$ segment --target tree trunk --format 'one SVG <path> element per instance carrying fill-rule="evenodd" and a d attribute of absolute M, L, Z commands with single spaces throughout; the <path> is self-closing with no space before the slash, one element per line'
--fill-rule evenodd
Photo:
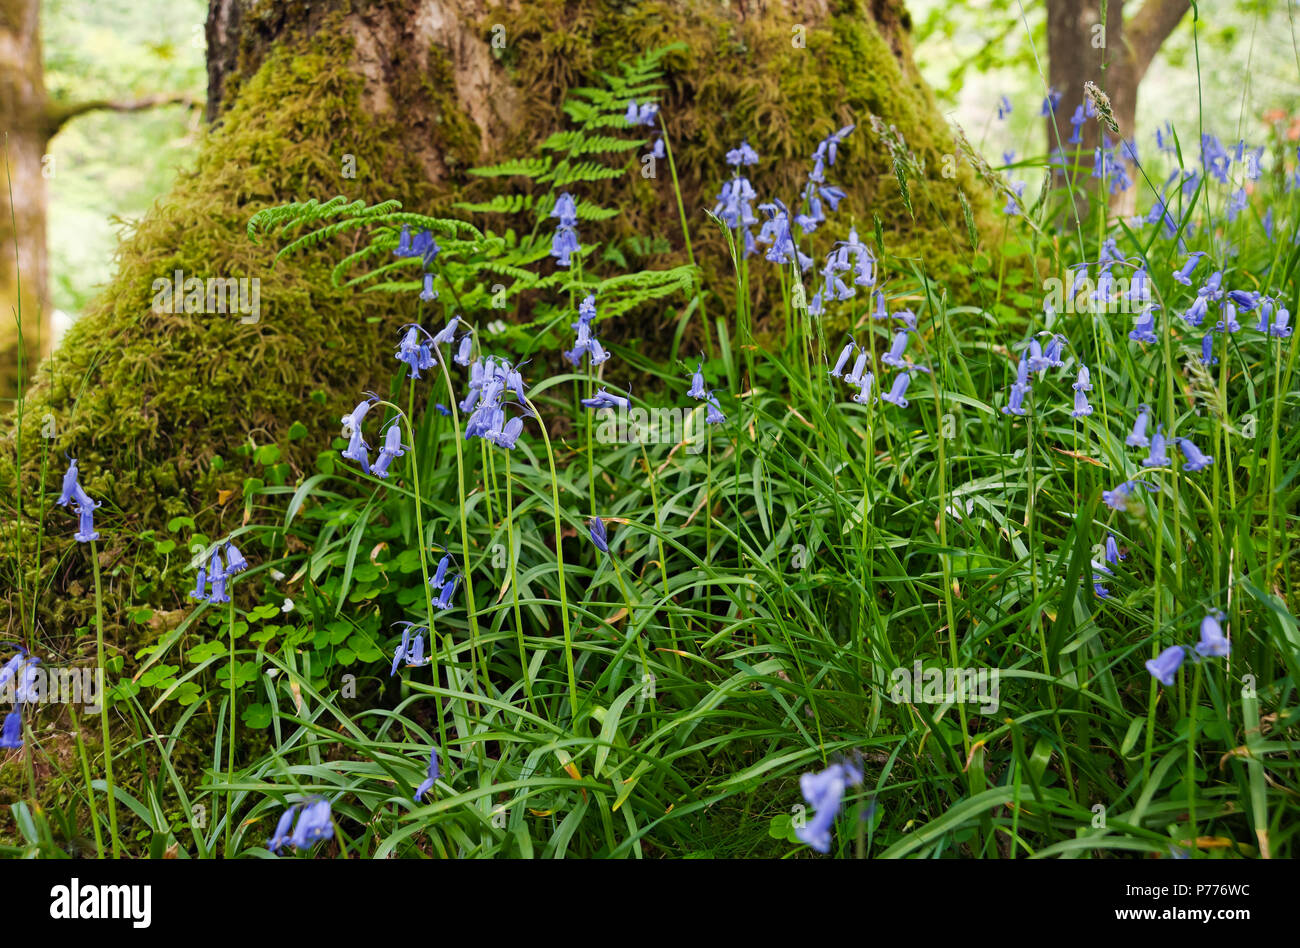
<path fill-rule="evenodd" d="M 39 29 L 39 0 L 5 0 L 0 6 L 0 115 L 4 123 L 8 177 L 0 183 L 0 398 L 13 397 L 19 386 L 19 338 L 17 313 L 21 311 L 24 375 L 30 375 L 31 368 L 47 351 L 49 335 L 48 267 L 46 249 L 46 198 L 43 160 L 49 138 L 47 107 Z"/>
<path fill-rule="evenodd" d="M 1136 110 L 1139 85 L 1159 48 L 1190 7 L 1188 0 L 1146 0 L 1136 14 L 1126 19 L 1125 0 L 1108 0 L 1103 31 L 1101 10 L 1104 0 L 1048 0 L 1047 11 L 1049 82 L 1062 96 L 1054 114 L 1047 119 L 1048 152 L 1062 146 L 1068 156 L 1078 152 L 1084 167 L 1091 168 L 1091 156 L 1100 142 L 1103 130 L 1097 119 L 1089 118 L 1081 129 L 1082 145 L 1068 144 L 1072 129 L 1070 121 L 1077 107 L 1084 103 L 1084 82 L 1093 81 L 1109 98 L 1120 135 L 1105 131 L 1112 144 L 1136 139 Z M 1122 194 L 1122 203 L 1130 208 L 1137 191 L 1132 188 Z"/>

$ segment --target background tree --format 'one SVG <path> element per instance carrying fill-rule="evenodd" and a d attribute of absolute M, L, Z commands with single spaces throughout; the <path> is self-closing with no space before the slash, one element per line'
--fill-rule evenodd
<path fill-rule="evenodd" d="M 0 398 L 12 397 L 18 387 L 18 311 L 25 344 L 26 372 L 47 353 L 51 339 L 48 254 L 46 242 L 46 177 L 56 172 L 49 155 L 50 140 L 72 119 L 96 111 L 134 112 L 166 104 L 193 103 L 193 97 L 184 93 L 157 94 L 131 98 L 89 98 L 70 102 L 47 90 L 41 38 L 41 0 L 6 0 L 0 7 L 0 128 L 4 129 L 8 178 L 0 192 Z"/>

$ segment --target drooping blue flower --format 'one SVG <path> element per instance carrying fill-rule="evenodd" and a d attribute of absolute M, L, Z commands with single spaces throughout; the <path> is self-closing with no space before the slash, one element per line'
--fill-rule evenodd
<path fill-rule="evenodd" d="M 226 591 L 226 585 L 228 578 L 228 574 L 223 566 L 220 554 L 220 545 L 214 547 L 209 560 L 208 569 L 209 578 L 212 588 L 207 601 L 212 604 L 230 603 L 230 598 Z"/>
<path fill-rule="evenodd" d="M 842 378 L 848 384 L 854 386 L 860 386 L 862 376 L 866 369 L 869 357 L 868 351 L 864 348 L 860 350 L 852 368 L 848 374 Z"/>
<path fill-rule="evenodd" d="M 1215 332 L 1224 333 L 1234 333 L 1240 330 L 1241 326 L 1236 317 L 1236 307 L 1231 301 L 1225 301 L 1222 305 L 1221 310 L 1223 314 L 1223 318 L 1215 325 Z"/>
<path fill-rule="evenodd" d="M 1090 379 L 1090 371 L 1086 365 L 1080 363 L 1077 373 L 1077 380 L 1071 387 L 1077 392 L 1088 392 L 1092 390 Z"/>
<path fill-rule="evenodd" d="M 1152 437 L 1148 457 L 1141 462 L 1144 467 L 1157 467 L 1168 466 L 1170 462 L 1166 448 L 1166 439 L 1162 432 L 1163 425 L 1158 424 L 1156 433 Z"/>
<path fill-rule="evenodd" d="M 72 458 L 68 469 L 63 477 L 61 493 L 56 503 L 60 506 L 68 506 L 73 500 L 75 491 L 79 483 L 78 463 L 76 458 Z"/>
<path fill-rule="evenodd" d="M 1292 327 L 1288 326 L 1289 320 L 1289 311 L 1285 308 L 1279 307 L 1276 312 L 1273 323 L 1269 330 L 1270 335 L 1280 338 L 1284 338 L 1289 337 L 1292 333 Z"/>
<path fill-rule="evenodd" d="M 448 553 L 441 558 L 435 572 L 434 577 L 429 581 L 432 586 L 440 588 L 446 580 L 446 573 L 453 560 L 451 555 Z"/>
<path fill-rule="evenodd" d="M 849 785 L 858 786 L 862 781 L 862 772 L 851 764 L 835 763 L 819 773 L 804 773 L 800 779 L 801 793 L 808 805 L 814 808 L 814 816 L 795 830 L 797 838 L 818 852 L 829 853 L 831 838 L 831 829 L 842 805 L 844 793 Z"/>
<path fill-rule="evenodd" d="M 1202 251 L 1195 251 L 1190 253 L 1187 260 L 1182 267 L 1173 272 L 1173 278 L 1178 282 L 1189 287 L 1192 283 L 1191 276 L 1206 253 Z"/>
<path fill-rule="evenodd" d="M 1226 657 L 1230 652 L 1232 646 L 1222 630 L 1221 622 L 1227 618 L 1221 611 L 1213 610 L 1206 614 L 1201 623 L 1200 630 L 1200 639 L 1194 650 L 1202 657 Z"/>
<path fill-rule="evenodd" d="M 722 424 L 725 423 L 726 417 L 722 411 L 716 398 L 711 391 L 706 398 L 706 423 L 712 425 Z"/>
<path fill-rule="evenodd" d="M 304 804 L 298 817 L 291 840 L 295 849 L 304 850 L 313 846 L 316 842 L 332 838 L 334 833 L 329 802 L 323 798 L 317 798 Z"/>
<path fill-rule="evenodd" d="M 608 541 L 607 532 L 603 520 L 598 517 L 593 517 L 588 520 L 589 535 L 594 545 L 602 552 L 608 553 Z"/>
<path fill-rule="evenodd" d="M 909 341 L 910 333 L 905 329 L 896 331 L 890 350 L 881 357 L 881 363 L 897 368 L 901 367 L 905 364 L 902 355 Z"/>
<path fill-rule="evenodd" d="M 1119 511 L 1128 510 L 1133 492 L 1140 486 L 1146 487 L 1149 491 L 1154 492 L 1158 490 L 1157 486 L 1141 481 L 1128 481 L 1113 489 L 1103 492 L 1102 498 L 1109 508 Z"/>
<path fill-rule="evenodd" d="M 413 800 L 418 804 L 420 800 L 429 790 L 433 788 L 440 775 L 440 769 L 438 753 L 436 746 L 431 749 L 426 779 L 417 787 Z"/>
<path fill-rule="evenodd" d="M 1009 403 L 1002 408 L 1002 412 L 1007 415 L 1012 415 L 1023 416 L 1027 414 L 1027 410 L 1023 407 L 1023 399 L 1029 388 L 1016 385 L 1010 387 Z"/>
<path fill-rule="evenodd" d="M 489 433 L 488 437 L 491 442 L 506 450 L 512 450 L 517 442 L 518 438 L 522 432 L 524 422 L 522 417 L 513 417 L 499 429 Z"/>
<path fill-rule="evenodd" d="M 867 371 L 862 375 L 858 386 L 859 390 L 853 397 L 853 401 L 859 404 L 868 405 L 872 403 L 875 399 L 873 392 L 875 378 L 873 372 Z"/>
<path fill-rule="evenodd" d="M 844 369 L 855 348 L 855 343 L 850 341 L 843 348 L 834 366 L 829 373 L 832 377 L 841 378 Z M 700 382 L 702 383 L 702 377 L 700 377 Z"/>
<path fill-rule="evenodd" d="M 1139 313 L 1133 330 L 1129 334 L 1130 340 L 1146 343 L 1154 343 L 1158 341 L 1155 331 L 1155 317 L 1153 308 L 1148 308 Z"/>
<path fill-rule="evenodd" d="M 233 575 L 244 571 L 249 568 L 249 564 L 240 551 L 232 543 L 228 542 L 225 544 L 226 562 L 226 573 Z"/>
<path fill-rule="evenodd" d="M 371 470 L 372 475 L 380 479 L 386 479 L 389 473 L 388 469 L 394 459 L 404 455 L 400 426 L 396 417 L 388 428 L 385 437 L 385 442 Z"/>
<path fill-rule="evenodd" d="M 1061 101 L 1062 95 L 1055 86 L 1049 87 L 1047 96 L 1044 99 L 1040 111 L 1042 117 L 1050 117 L 1055 111 Z"/>
<path fill-rule="evenodd" d="M 94 528 L 93 511 L 101 504 L 91 500 L 78 483 L 74 487 L 74 496 L 76 504 L 75 510 L 79 519 L 78 532 L 73 536 L 77 542 L 91 542 L 99 539 L 100 535 Z"/>
<path fill-rule="evenodd" d="M 657 104 L 647 102 L 639 106 L 634 99 L 629 101 L 625 119 L 629 125 L 639 125 L 653 127 L 660 108 Z"/>
<path fill-rule="evenodd" d="M 458 576 L 453 576 L 444 583 L 434 604 L 438 610 L 445 610 L 450 608 L 452 604 L 452 598 L 456 590 L 458 583 Z"/>
<path fill-rule="evenodd" d="M 423 286 L 419 297 L 421 301 L 430 302 L 438 298 L 438 294 L 434 287 L 434 274 L 430 272 L 425 272 L 423 279 Z"/>
<path fill-rule="evenodd" d="M 1178 445 L 1187 460 L 1183 467 L 1185 471 L 1196 472 L 1213 465 L 1213 458 L 1202 453 L 1190 439 L 1184 438 L 1178 438 Z"/>
<path fill-rule="evenodd" d="M 1200 360 L 1201 364 L 1207 366 L 1215 365 L 1219 362 L 1218 358 L 1213 354 L 1213 333 L 1206 333 L 1202 339 L 1202 352 Z"/>
<path fill-rule="evenodd" d="M 390 677 L 394 676 L 401 662 L 407 657 L 410 646 L 412 623 L 406 622 L 403 626 L 402 640 L 396 648 L 390 670 Z"/>
<path fill-rule="evenodd" d="M 911 372 L 903 371 L 895 376 L 889 392 L 880 396 L 884 400 L 889 402 L 900 408 L 906 408 L 910 403 L 904 396 L 911 380 Z"/>
<path fill-rule="evenodd" d="M 3 723 L 3 727 L 0 731 L 0 748 L 7 749 L 15 749 L 23 747 L 22 726 L 22 719 L 20 710 L 16 709 L 7 714 Z"/>
<path fill-rule="evenodd" d="M 999 120 L 1003 120 L 1013 112 L 1012 103 L 1006 95 L 1002 95 L 999 99 L 997 107 L 997 116 Z"/>
<path fill-rule="evenodd" d="M 1115 537 L 1113 533 L 1108 532 L 1105 544 L 1105 561 L 1111 564 L 1116 564 L 1126 558 L 1120 551 Z"/>
<path fill-rule="evenodd" d="M 1145 432 L 1150 418 L 1151 407 L 1143 403 L 1139 408 L 1139 413 L 1135 421 L 1131 432 L 1126 439 L 1126 446 L 1144 448 L 1151 443 Z"/>
<path fill-rule="evenodd" d="M 267 842 L 267 848 L 274 853 L 278 853 L 292 842 L 291 830 L 294 818 L 299 808 L 296 804 L 287 808 L 282 814 L 272 835 Z"/>
<path fill-rule="evenodd" d="M 1152 676 L 1163 685 L 1168 687 L 1173 685 L 1174 677 L 1186 656 L 1183 646 L 1173 645 L 1161 652 L 1157 658 L 1146 661 L 1145 666 Z"/>
<path fill-rule="evenodd" d="M 1070 119 L 1070 123 L 1072 127 L 1072 133 L 1067 143 L 1070 144 L 1082 144 L 1081 129 L 1086 121 L 1084 113 L 1084 106 L 1081 104 L 1076 107 L 1074 114 Z"/>
<path fill-rule="evenodd" d="M 1077 418 L 1088 416 L 1092 414 L 1093 409 L 1088 400 L 1086 393 L 1081 390 L 1076 390 L 1074 396 L 1074 406 L 1071 413 L 1072 417 Z"/>
<path fill-rule="evenodd" d="M 196 588 L 188 593 L 189 598 L 198 601 L 204 600 L 207 596 L 206 585 L 207 587 L 206 571 L 205 567 L 200 566 L 197 573 L 196 584 Z"/>
<path fill-rule="evenodd" d="M 612 394 L 602 387 L 593 397 L 581 399 L 581 404 L 593 409 L 612 408 L 617 408 L 625 410 L 630 407 L 630 400 L 626 398 Z"/>
<path fill-rule="evenodd" d="M 757 164 L 759 160 L 759 156 L 746 140 L 742 140 L 741 144 L 735 148 L 728 151 L 725 157 L 726 163 L 734 167 L 749 166 Z"/>

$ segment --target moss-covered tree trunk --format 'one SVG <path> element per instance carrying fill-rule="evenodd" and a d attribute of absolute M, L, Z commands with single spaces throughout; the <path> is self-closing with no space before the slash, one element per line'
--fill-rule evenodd
<path fill-rule="evenodd" d="M 987 206 L 964 163 L 957 179 L 941 175 L 953 140 L 911 58 L 907 12 L 897 0 L 741 4 L 532 0 L 495 5 L 473 0 L 321 0 L 311 3 L 213 0 L 208 27 L 212 127 L 194 166 L 122 244 L 118 274 L 39 371 L 27 418 L 56 417 L 58 438 L 45 441 L 29 423 L 23 431 L 24 552 L 16 562 L 13 450 L 0 457 L 0 502 L 9 508 L 0 529 L 0 584 L 36 592 L 44 632 L 72 634 L 86 623 L 89 568 L 70 515 L 36 491 L 42 459 L 56 482 L 66 452 L 79 458 L 83 486 L 104 505 L 96 513 L 107 591 L 124 647 L 148 639 L 186 613 L 186 558 L 167 549 L 185 550 L 192 529 L 213 537 L 264 513 L 245 506 L 244 477 L 265 475 L 249 449 L 273 443 L 282 450 L 287 484 L 309 473 L 359 392 L 387 387 L 398 330 L 413 310 L 391 297 L 334 288 L 329 270 L 354 243 L 325 244 L 276 263 L 274 250 L 247 240 L 248 217 L 260 208 L 306 198 L 400 199 L 408 208 L 443 214 L 471 182 L 466 168 L 524 152 L 563 124 L 562 103 L 569 87 L 591 84 L 645 50 L 685 41 L 667 60 L 663 105 L 689 217 L 697 233 L 713 231 L 704 216 L 727 172 L 723 153 L 746 137 L 764 157 L 752 176 L 765 195 L 796 197 L 818 140 L 848 122 L 860 125 L 834 171 L 850 194 L 837 213 L 836 227 L 870 232 L 877 213 L 893 245 L 942 256 L 966 239 L 957 190 L 968 192 L 980 216 Z M 178 271 L 184 278 L 260 279 L 260 318 L 158 307 L 155 280 L 172 281 Z M 671 182 L 631 173 L 610 184 L 622 215 L 610 225 L 681 243 Z M 912 187 L 915 218 L 905 209 L 886 148 L 867 126 L 870 113 L 895 126 L 930 175 Z M 153 605 L 151 625 L 131 625 L 123 606 Z M 34 566 L 35 518 L 45 508 L 40 570 Z M 10 610 L 9 636 L 19 632 L 17 610 Z M 311 434 L 290 440 L 295 421 Z"/>

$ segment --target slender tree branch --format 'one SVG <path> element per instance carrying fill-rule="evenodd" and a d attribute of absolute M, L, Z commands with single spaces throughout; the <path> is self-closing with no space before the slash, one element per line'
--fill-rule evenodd
<path fill-rule="evenodd" d="M 166 105 L 181 104 L 190 107 L 202 106 L 202 101 L 187 93 L 162 93 L 131 100 L 91 100 L 68 104 L 50 104 L 45 113 L 45 125 L 48 137 L 52 137 L 65 123 L 74 118 L 95 111 L 135 112 Z"/>
<path fill-rule="evenodd" d="M 1124 26 L 1125 38 L 1132 51 L 1136 78 L 1143 76 L 1164 41 L 1176 27 L 1190 7 L 1190 0 L 1146 0 L 1140 9 Z"/>

